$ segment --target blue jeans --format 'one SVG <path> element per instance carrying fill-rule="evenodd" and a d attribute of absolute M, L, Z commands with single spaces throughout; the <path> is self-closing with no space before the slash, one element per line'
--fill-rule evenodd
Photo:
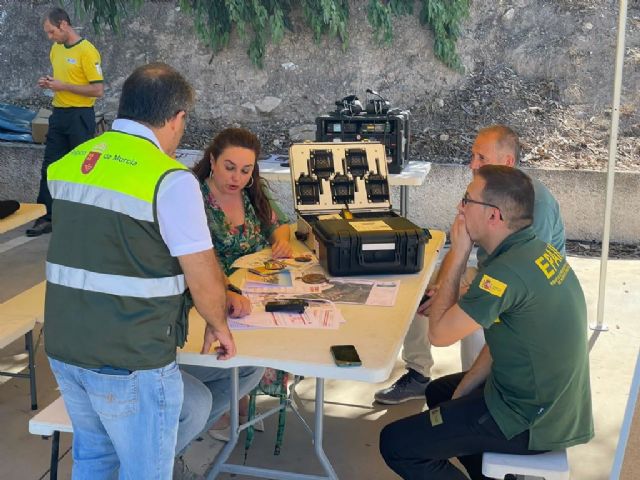
<path fill-rule="evenodd" d="M 65 363 L 49 358 L 50 365 L 61 391 L 73 428 L 73 480 L 94 480 L 118 478 L 122 480 L 154 479 L 165 480 L 172 478 L 172 473 L 179 417 L 183 399 L 183 383 L 177 364 L 173 362 L 163 368 L 135 371 L 128 375 L 105 374 Z"/>
<path fill-rule="evenodd" d="M 181 365 L 182 375 L 184 386 L 184 399 L 177 436 L 176 454 L 182 453 L 194 438 L 200 435 L 202 431 L 211 427 L 220 416 L 230 409 L 230 369 L 189 365 Z M 251 392 L 259 382 L 264 372 L 264 368 L 258 367 L 239 367 L 239 399 Z"/>

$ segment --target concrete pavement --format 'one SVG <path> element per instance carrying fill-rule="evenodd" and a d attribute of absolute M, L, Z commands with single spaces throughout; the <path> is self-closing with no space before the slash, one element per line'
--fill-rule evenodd
<path fill-rule="evenodd" d="M 589 331 L 591 348 L 591 374 L 596 434 L 592 442 L 568 450 L 573 479 L 592 480 L 608 478 L 616 447 L 640 340 L 640 260 L 611 260 L 609 264 L 605 313 L 606 332 Z M 378 434 L 382 427 L 393 420 L 420 411 L 425 405 L 421 400 L 391 407 L 372 404 L 373 392 L 394 381 L 403 371 L 402 361 L 398 360 L 393 376 L 385 384 L 369 384 L 341 381 L 327 381 L 325 385 L 325 450 L 340 479 L 392 479 L 397 478 L 384 464 L 378 453 Z M 3 433 L 0 437 L 0 479 L 35 479 L 48 478 L 50 442 L 28 433 L 28 419 L 35 414 L 29 408 L 29 389 L 27 380 L 0 377 L 0 423 Z M 291 470 L 301 473 L 320 473 L 320 467 L 314 456 L 312 443 L 301 425 L 291 413 L 287 419 L 284 443 L 280 456 L 273 456 L 276 426 L 275 419 L 267 419 L 265 432 L 256 434 L 246 462 L 250 465 Z M 2 246 L 23 235 L 23 230 L 0 234 L 0 303 L 44 280 L 44 266 L 48 237 L 38 238 L 22 243 L 13 241 L 18 245 L 3 252 Z M 599 267 L 599 259 L 570 257 L 570 262 L 581 281 L 587 300 L 591 317 L 595 322 Z M 223 444 L 206 435 L 191 446 L 186 456 L 187 463 L 196 471 L 203 471 L 206 464 L 214 458 Z M 38 402 L 42 409 L 59 396 L 41 347 L 37 359 Z M 432 374 L 436 377 L 457 371 L 460 367 L 458 346 L 434 349 L 435 365 Z M 18 371 L 27 364 L 24 342 L 20 340 L 0 351 L 0 370 Z M 305 378 L 297 389 L 301 412 L 308 421 L 312 421 L 315 381 Z M 65 455 L 60 464 L 59 479 L 69 478 L 71 462 L 70 435 L 63 435 L 60 452 Z M 243 462 L 244 450 L 242 441 L 232 456 L 235 461 Z M 261 399 L 259 406 L 264 411 L 272 401 Z"/>

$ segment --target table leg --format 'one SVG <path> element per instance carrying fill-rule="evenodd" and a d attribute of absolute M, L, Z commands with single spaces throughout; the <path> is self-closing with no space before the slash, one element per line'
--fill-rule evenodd
<path fill-rule="evenodd" d="M 36 382 L 35 359 L 35 354 L 33 338 L 33 332 L 31 329 L 25 336 L 28 353 L 29 369 L 30 390 L 31 400 L 31 410 L 37 410 L 37 397 Z"/>
<path fill-rule="evenodd" d="M 323 439 L 323 425 L 324 403 L 324 378 L 316 378 L 315 412 L 314 443 L 314 447 L 316 454 L 326 473 L 329 479 L 333 480 L 337 480 L 338 478 L 323 449 L 322 443 Z"/>
<path fill-rule="evenodd" d="M 54 431 L 52 439 L 52 443 L 50 463 L 50 480 L 57 480 L 58 476 L 58 464 L 60 432 L 58 431 Z"/>
<path fill-rule="evenodd" d="M 239 398 L 239 371 L 238 367 L 232 367 L 230 374 L 231 385 L 230 424 L 230 436 L 229 440 L 218 455 L 211 469 L 206 476 L 207 480 L 213 480 L 218 474 L 222 472 L 222 467 L 231 454 L 237 443 L 239 436 L 238 430 L 239 422 L 239 410 L 238 406 Z"/>
<path fill-rule="evenodd" d="M 339 480 L 322 447 L 323 435 L 324 389 L 324 379 L 316 378 L 315 412 L 314 416 L 315 420 L 313 439 L 315 453 L 325 472 L 326 476 L 311 475 L 253 467 L 225 463 L 228 459 L 236 445 L 239 437 L 239 412 L 238 408 L 239 392 L 239 372 L 237 367 L 232 367 L 231 372 L 231 410 L 230 417 L 231 425 L 230 440 L 220 452 L 211 468 L 205 475 L 207 480 L 214 480 L 221 472 L 281 480 Z M 276 413 L 279 408 L 273 409 Z"/>
<path fill-rule="evenodd" d="M 400 211 L 402 216 L 405 217 L 408 213 L 408 186 L 404 185 L 400 185 Z"/>

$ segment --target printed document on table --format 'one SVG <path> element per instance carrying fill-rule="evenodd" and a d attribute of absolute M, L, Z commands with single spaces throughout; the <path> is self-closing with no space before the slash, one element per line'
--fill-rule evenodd
<path fill-rule="evenodd" d="M 287 287 L 285 286 L 251 283 L 247 282 L 246 279 L 242 287 L 243 294 L 263 294 L 276 293 L 292 295 L 303 294 L 316 294 L 321 292 L 323 287 L 321 284 L 307 284 L 301 281 L 300 277 L 294 277 L 292 281 L 292 286 Z"/>
<path fill-rule="evenodd" d="M 235 260 L 231 267 L 236 268 L 243 268 L 248 269 L 263 266 L 265 262 L 273 260 L 271 248 L 265 248 L 263 250 L 243 256 Z M 275 259 L 294 269 L 298 269 L 307 268 L 318 263 L 317 258 L 312 254 L 308 252 L 302 254 L 294 253 L 294 258 Z M 305 257 L 309 260 L 302 262 L 294 260 L 298 257 Z"/>
<path fill-rule="evenodd" d="M 319 285 L 321 292 L 308 291 L 303 295 L 294 294 L 297 296 L 307 299 L 324 299 L 336 303 L 355 304 L 375 306 L 394 306 L 399 291 L 400 281 L 396 280 L 392 281 L 380 281 L 357 279 L 331 279 L 328 283 Z"/>
<path fill-rule="evenodd" d="M 310 305 L 303 314 L 281 313 L 273 313 L 264 311 L 264 308 L 255 308 L 250 315 L 240 318 L 229 319 L 230 328 L 235 329 L 289 328 L 337 329 L 345 320 L 339 310 L 333 306 L 321 305 Z"/>
<path fill-rule="evenodd" d="M 366 305 L 385 306 L 391 306 L 395 305 L 400 285 L 400 281 L 390 281 L 386 282 L 382 281 L 376 281 L 374 284 L 366 303 Z"/>

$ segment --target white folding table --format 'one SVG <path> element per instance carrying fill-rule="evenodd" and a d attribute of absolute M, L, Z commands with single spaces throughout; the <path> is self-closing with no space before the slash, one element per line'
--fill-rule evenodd
<path fill-rule="evenodd" d="M 382 307 L 359 305 L 338 305 L 346 321 L 339 329 L 265 329 L 233 332 L 238 355 L 228 361 L 218 361 L 214 355 L 200 355 L 205 326 L 205 322 L 193 308 L 190 318 L 188 343 L 178 353 L 178 363 L 200 365 L 231 369 L 231 439 L 217 457 L 207 474 L 207 479 L 214 479 L 220 472 L 225 472 L 285 480 L 296 479 L 316 480 L 338 478 L 323 450 L 323 423 L 324 379 L 341 379 L 375 383 L 384 381 L 389 377 L 412 319 L 421 299 L 445 240 L 444 232 L 431 231 L 432 238 L 426 245 L 423 268 L 418 274 L 402 275 L 372 276 L 368 278 L 397 279 L 401 281 L 398 296 L 394 307 Z M 308 475 L 225 463 L 236 445 L 241 430 L 247 428 L 248 424 L 239 427 L 238 402 L 238 369 L 242 366 L 258 366 L 269 367 L 308 377 L 316 377 L 315 418 L 313 441 L 315 452 L 327 476 Z M 330 353 L 329 346 L 339 344 L 354 344 L 362 361 L 362 367 L 343 368 L 335 366 Z M 297 241 L 293 249 L 304 252 L 305 247 Z M 277 412 L 278 407 L 258 417 Z M 239 271 L 233 275 L 245 275 Z"/>

